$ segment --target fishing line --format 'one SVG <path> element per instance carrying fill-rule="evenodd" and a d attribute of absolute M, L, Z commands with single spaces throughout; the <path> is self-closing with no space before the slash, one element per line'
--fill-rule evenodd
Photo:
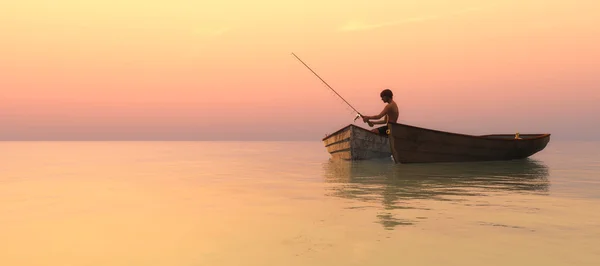
<path fill-rule="evenodd" d="M 328 87 L 338 96 L 355 112 L 357 113 L 357 115 L 354 120 L 355 120 L 359 117 L 362 117 L 362 114 L 359 112 L 338 93 L 325 81 L 314 71 L 305 63 L 297 56 L 293 53 L 291 54 L 295 57 L 305 66 L 316 76 Z"/>

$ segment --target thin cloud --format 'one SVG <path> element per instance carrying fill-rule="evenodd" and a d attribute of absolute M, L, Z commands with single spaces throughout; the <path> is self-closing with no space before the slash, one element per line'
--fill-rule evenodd
<path fill-rule="evenodd" d="M 222 35 L 232 30 L 230 29 L 232 28 L 227 27 L 223 27 L 221 28 L 215 29 L 211 31 L 211 35 L 216 36 Z"/>
<path fill-rule="evenodd" d="M 397 21 L 381 23 L 377 24 L 369 24 L 361 22 L 355 21 L 348 22 L 348 23 L 339 29 L 342 31 L 354 31 L 367 30 L 385 27 L 398 25 L 403 24 L 423 22 L 433 20 L 439 19 L 439 16 L 425 16 L 423 17 L 415 17 Z"/>
<path fill-rule="evenodd" d="M 228 32 L 232 30 L 231 29 L 230 27 L 220 27 L 222 28 L 203 29 L 199 29 L 195 31 L 196 36 L 197 35 L 206 36 L 218 36 L 223 35 Z"/>
<path fill-rule="evenodd" d="M 471 7 L 469 8 L 468 8 L 451 13 L 452 15 L 456 15 L 463 14 L 471 12 L 480 11 L 484 9 L 481 7 Z"/>
<path fill-rule="evenodd" d="M 472 7 L 468 8 L 454 12 L 445 16 L 441 16 L 435 15 L 416 17 L 390 22 L 381 23 L 377 24 L 370 24 L 357 21 L 351 21 L 346 24 L 339 29 L 342 31 L 354 31 L 369 30 L 374 29 L 391 26 L 395 26 L 403 24 L 417 23 L 429 21 L 437 20 L 455 15 L 458 15 L 481 10 L 483 9 L 479 7 Z"/>

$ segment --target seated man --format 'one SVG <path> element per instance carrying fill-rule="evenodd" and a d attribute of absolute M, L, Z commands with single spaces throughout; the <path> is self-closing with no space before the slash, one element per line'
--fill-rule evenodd
<path fill-rule="evenodd" d="M 379 94 L 382 100 L 386 105 L 379 115 L 371 116 L 362 116 L 364 122 L 369 124 L 372 128 L 374 124 L 385 124 L 387 125 L 377 128 L 371 130 L 372 132 L 377 133 L 381 135 L 385 135 L 388 128 L 387 123 L 391 122 L 396 123 L 399 115 L 398 105 L 393 100 L 393 94 L 391 90 L 385 89 Z M 381 120 L 377 121 L 369 121 L 375 119 L 379 119 L 385 116 L 385 118 Z"/>

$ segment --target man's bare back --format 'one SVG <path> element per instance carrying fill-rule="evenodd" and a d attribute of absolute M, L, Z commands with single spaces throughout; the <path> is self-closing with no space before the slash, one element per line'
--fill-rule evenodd
<path fill-rule="evenodd" d="M 391 123 L 396 123 L 399 117 L 399 110 L 397 105 L 395 101 L 391 100 L 391 102 L 386 106 L 388 109 L 386 116 L 387 121 L 388 123 L 393 122 Z"/>

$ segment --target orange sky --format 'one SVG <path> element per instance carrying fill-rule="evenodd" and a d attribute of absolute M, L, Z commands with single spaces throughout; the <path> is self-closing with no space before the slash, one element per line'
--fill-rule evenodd
<path fill-rule="evenodd" d="M 600 2 L 588 0 L 559 1 L 551 0 L 470 0 L 374 1 L 261 0 L 249 1 L 135 0 L 130 1 L 26 0 L 0 4 L 0 139 L 298 139 L 315 140 L 352 122 L 354 115 L 307 69 L 289 53 L 295 52 L 362 113 L 377 114 L 383 106 L 378 93 L 385 88 L 393 89 L 401 110 L 400 122 L 444 130 L 476 134 L 520 131 L 549 132 L 558 138 L 581 139 L 600 138 L 600 124 L 593 114 L 599 114 L 600 84 Z"/>

